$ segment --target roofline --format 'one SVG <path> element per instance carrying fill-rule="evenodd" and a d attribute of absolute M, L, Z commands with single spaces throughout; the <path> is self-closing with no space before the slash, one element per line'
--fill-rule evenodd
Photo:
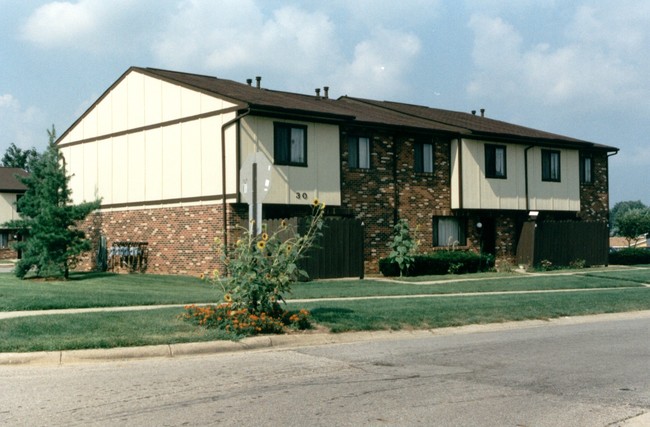
<path fill-rule="evenodd" d="M 607 152 L 618 152 L 619 148 L 591 142 L 561 135 L 556 135 L 563 138 L 543 137 L 534 137 L 520 136 L 493 132 L 477 131 L 461 125 L 453 124 L 416 114 L 409 113 L 402 110 L 385 105 L 379 105 L 376 103 L 389 102 L 398 104 L 400 102 L 392 101 L 382 101 L 351 97 L 346 95 L 337 99 L 344 98 L 359 102 L 376 108 L 380 108 L 407 116 L 412 117 L 431 122 L 464 129 L 469 133 L 465 137 L 463 133 L 459 133 L 460 136 L 467 139 L 473 136 L 477 139 L 493 139 L 501 141 L 505 140 L 539 146 L 542 145 L 562 147 L 581 148 L 588 148 L 596 150 L 603 150 Z M 413 107 L 432 109 L 429 106 L 403 103 L 405 105 Z M 510 125 L 525 128 L 525 126 L 517 125 L 512 123 L 502 122 Z M 528 128 L 537 131 L 552 135 L 554 133 Z M 466 113 L 450 110 L 444 110 L 460 114 L 468 114 Z"/>

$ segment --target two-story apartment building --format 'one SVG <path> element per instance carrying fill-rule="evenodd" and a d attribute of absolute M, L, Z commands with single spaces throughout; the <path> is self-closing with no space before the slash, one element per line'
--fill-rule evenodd
<path fill-rule="evenodd" d="M 527 224 L 553 220 L 600 223 L 606 228 L 608 213 L 607 157 L 615 148 L 522 127 L 476 115 L 405 104 L 346 97 L 330 100 L 327 88 L 313 96 L 264 89 L 259 78 L 242 83 L 201 75 L 131 67 L 56 141 L 64 156 L 75 202 L 101 197 L 102 208 L 86 225 L 90 236 L 104 236 L 107 242 L 146 241 L 148 249 L 148 271 L 164 273 L 200 273 L 215 267 L 218 262 L 213 246 L 214 237 L 232 241 L 234 226 L 249 219 L 241 182 L 241 166 L 255 155 L 270 165 L 263 209 L 265 219 L 304 215 L 315 198 L 326 203 L 328 216 L 346 216 L 361 219 L 365 225 L 365 259 L 367 271 L 376 271 L 378 258 L 388 253 L 387 242 L 397 219 L 406 218 L 417 232 L 424 251 L 453 246 L 494 253 L 498 257 L 515 260 L 519 247 L 530 241 L 522 238 Z"/>
<path fill-rule="evenodd" d="M 27 172 L 20 168 L 0 167 L 0 259 L 15 259 L 18 255 L 12 247 L 12 243 L 19 238 L 15 229 L 8 228 L 4 224 L 9 221 L 19 219 L 19 214 L 17 208 L 17 200 L 25 193 L 26 189 L 25 185 L 16 177 L 18 176 L 27 176 Z"/>

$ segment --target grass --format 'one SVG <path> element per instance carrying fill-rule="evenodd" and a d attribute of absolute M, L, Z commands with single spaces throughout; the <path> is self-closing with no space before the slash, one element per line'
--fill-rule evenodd
<path fill-rule="evenodd" d="M 9 273 L 0 273 L 0 311 L 33 310 L 144 305 L 171 304 L 180 304 L 215 301 L 221 298 L 221 292 L 195 277 L 148 275 L 132 275 L 103 273 L 72 274 L 69 281 L 47 281 L 21 280 Z"/>
<path fill-rule="evenodd" d="M 476 275 L 454 276 L 455 279 L 482 279 L 447 283 L 425 284 L 418 282 L 404 284 L 375 280 L 318 281 L 296 284 L 291 298 L 308 298 L 382 295 L 386 296 L 423 294 L 440 295 L 436 297 L 292 303 L 288 309 L 306 308 L 311 311 L 313 320 L 335 332 L 360 330 L 430 328 L 529 319 L 546 319 L 554 317 L 650 309 L 650 289 L 641 284 L 650 282 L 650 270 L 618 270 L 594 271 L 587 269 L 573 276 L 542 275 L 533 277 L 514 275 Z M 214 340 L 222 338 L 214 331 L 196 327 L 178 318 L 183 308 L 165 308 L 156 310 L 36 316 L 0 320 L 0 352 L 102 348 Z M 219 300 L 222 293 L 195 278 L 172 276 L 93 274 L 75 275 L 67 282 L 20 281 L 9 274 L 0 274 L 0 311 L 54 308 L 194 303 Z M 462 292 L 467 293 L 519 290 L 560 290 L 565 289 L 593 289 L 588 292 L 552 292 L 540 294 L 441 296 L 445 294 Z"/>

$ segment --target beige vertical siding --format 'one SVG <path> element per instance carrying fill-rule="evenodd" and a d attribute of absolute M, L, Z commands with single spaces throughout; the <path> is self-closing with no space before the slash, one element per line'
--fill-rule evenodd
<path fill-rule="evenodd" d="M 133 71 L 127 75 L 87 112 L 59 143 L 66 162 L 67 172 L 72 175 L 70 184 L 75 202 L 102 197 L 102 205 L 133 204 L 201 197 L 213 197 L 221 195 L 221 125 L 235 116 L 234 112 L 170 124 L 169 122 L 206 113 L 211 113 L 233 107 L 232 103 L 175 85 Z M 232 194 L 236 191 L 236 161 L 227 163 L 227 193 Z M 236 159 L 235 126 L 227 130 L 227 157 Z"/>
<path fill-rule="evenodd" d="M 20 217 L 17 212 L 15 204 L 17 195 L 10 193 L 0 193 L 0 225 L 7 221 L 17 219 Z"/>
<path fill-rule="evenodd" d="M 541 147 L 533 147 L 528 150 L 528 207 L 526 201 L 526 183 L 525 160 L 527 146 L 518 144 L 492 143 L 506 146 L 507 179 L 485 178 L 485 142 L 473 140 L 464 139 L 460 142 L 452 141 L 452 208 L 475 209 L 526 210 L 580 211 L 578 164 L 579 158 L 577 150 L 567 149 L 560 149 L 561 162 L 561 182 L 543 182 L 541 178 Z"/>
<path fill-rule="evenodd" d="M 264 154 L 272 165 L 273 164 L 274 122 L 283 122 L 307 126 L 307 167 L 278 165 L 273 165 L 271 179 L 271 187 L 264 203 L 299 205 L 311 204 L 314 199 L 336 206 L 340 205 L 339 131 L 338 126 L 308 122 L 276 120 L 268 118 L 252 117 L 248 116 L 242 121 L 241 138 L 241 158 L 242 162 L 249 156 L 256 151 Z"/>

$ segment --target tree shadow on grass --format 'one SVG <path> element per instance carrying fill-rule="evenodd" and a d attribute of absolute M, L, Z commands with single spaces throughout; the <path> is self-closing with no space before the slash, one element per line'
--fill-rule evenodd
<path fill-rule="evenodd" d="M 72 281 L 76 281 L 87 280 L 98 278 L 103 278 L 117 276 L 117 273 L 105 272 L 71 272 L 68 280 Z"/>
<path fill-rule="evenodd" d="M 354 310 L 343 308 L 321 307 L 323 308 L 316 308 L 310 311 L 312 318 L 318 322 L 323 322 L 340 320 L 346 318 L 350 318 L 355 314 Z"/>

